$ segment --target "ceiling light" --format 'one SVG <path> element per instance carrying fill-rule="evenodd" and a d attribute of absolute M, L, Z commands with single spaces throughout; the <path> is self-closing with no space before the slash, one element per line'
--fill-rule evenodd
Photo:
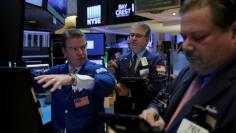
<path fill-rule="evenodd" d="M 38 23 L 34 20 L 30 20 L 29 22 L 28 20 L 28 23 L 33 24 Z"/>

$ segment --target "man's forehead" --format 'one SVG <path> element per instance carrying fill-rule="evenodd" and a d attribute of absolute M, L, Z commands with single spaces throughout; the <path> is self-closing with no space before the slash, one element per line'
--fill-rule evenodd
<path fill-rule="evenodd" d="M 67 38 L 66 41 L 74 41 L 85 42 L 86 40 L 85 39 L 81 37 L 82 38 L 74 37 L 70 37 L 72 38 Z"/>

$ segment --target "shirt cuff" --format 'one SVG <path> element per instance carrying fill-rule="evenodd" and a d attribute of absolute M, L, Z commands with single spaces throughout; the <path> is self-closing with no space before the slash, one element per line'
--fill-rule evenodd
<path fill-rule="evenodd" d="M 76 85 L 72 85 L 72 89 L 76 91 L 78 90 L 81 91 L 84 89 L 92 89 L 94 87 L 95 83 L 95 79 L 93 77 L 86 75 L 84 75 L 76 74 L 77 78 L 77 82 L 76 82 L 77 84 Z"/>

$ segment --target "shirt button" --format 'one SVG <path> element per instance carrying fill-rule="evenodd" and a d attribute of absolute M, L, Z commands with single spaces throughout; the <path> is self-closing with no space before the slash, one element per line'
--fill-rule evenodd
<path fill-rule="evenodd" d="M 68 112 L 68 110 L 65 110 L 65 114 L 69 113 Z"/>

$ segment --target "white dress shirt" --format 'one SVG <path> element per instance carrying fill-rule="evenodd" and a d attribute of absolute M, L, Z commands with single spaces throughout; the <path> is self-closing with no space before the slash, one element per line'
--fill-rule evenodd
<path fill-rule="evenodd" d="M 92 89 L 94 87 L 95 83 L 95 79 L 92 77 L 91 76 L 78 74 L 78 73 L 81 68 L 81 67 L 75 68 L 76 70 L 77 71 L 73 73 L 76 74 L 77 78 L 76 78 L 77 80 L 76 85 L 72 85 L 72 89 L 75 91 L 82 91 L 84 89 Z M 74 70 L 69 64 L 69 70 L 70 72 L 74 71 Z"/>

